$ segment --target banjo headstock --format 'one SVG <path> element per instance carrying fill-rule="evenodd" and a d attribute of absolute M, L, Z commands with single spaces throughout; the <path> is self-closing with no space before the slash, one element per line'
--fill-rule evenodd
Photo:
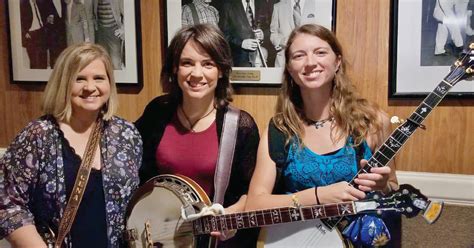
<path fill-rule="evenodd" d="M 416 216 L 422 211 L 424 219 L 430 224 L 435 222 L 439 216 L 442 210 L 442 202 L 431 201 L 418 190 L 411 185 L 407 184 L 402 184 L 397 191 L 394 191 L 389 194 L 384 196 L 380 194 L 376 194 L 371 198 L 378 203 L 377 210 L 394 210 L 404 215 L 409 218 Z"/>
<path fill-rule="evenodd" d="M 451 67 L 450 73 L 446 76 L 445 80 L 453 86 L 457 83 L 462 80 L 472 80 L 474 75 L 474 43 L 471 43 L 468 50 L 466 52 L 462 52 L 461 55 L 455 63 Z"/>

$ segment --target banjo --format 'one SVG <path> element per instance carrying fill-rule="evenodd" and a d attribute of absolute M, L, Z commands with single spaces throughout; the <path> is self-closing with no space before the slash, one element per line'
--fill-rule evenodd
<path fill-rule="evenodd" d="M 385 196 L 374 194 L 372 198 L 361 201 L 353 201 L 330 204 L 293 207 L 284 207 L 212 216 L 205 216 L 192 221 L 185 221 L 181 215 L 181 209 L 188 213 L 198 213 L 203 207 L 211 205 L 209 198 L 201 187 L 189 177 L 165 174 L 152 178 L 137 190 L 133 197 L 126 214 L 126 231 L 125 238 L 131 248 L 154 247 L 196 247 L 198 238 L 209 234 L 215 231 L 225 231 L 267 226 L 280 226 L 288 231 L 287 225 L 295 223 L 303 223 L 312 227 L 323 218 L 345 216 L 377 211 L 397 211 L 409 217 L 415 217 L 419 212 L 432 213 L 434 221 L 438 216 L 441 210 L 440 206 L 436 207 L 423 195 L 411 185 L 400 185 L 400 189 Z M 327 242 L 342 242 L 336 230 L 327 230 L 336 234 L 336 239 Z M 292 241 L 291 247 L 304 247 L 304 245 Z M 272 247 L 272 240 L 266 240 L 266 246 Z M 332 248 L 338 243 L 331 243 Z"/>
<path fill-rule="evenodd" d="M 355 187 L 354 179 L 360 174 L 369 172 L 371 168 L 386 166 L 393 158 L 411 136 L 419 127 L 424 128 L 422 123 L 432 111 L 445 97 L 448 93 L 459 81 L 471 78 L 474 71 L 473 67 L 474 53 L 474 43 L 471 43 L 468 52 L 464 54 L 452 65 L 448 74 L 422 102 L 410 116 L 410 117 L 394 130 L 391 134 L 368 161 L 368 164 L 359 170 L 359 171 L 349 183 Z M 266 247 L 304 247 L 308 246 L 329 247 L 344 247 L 343 241 L 337 242 L 337 235 L 333 233 L 339 234 L 336 227 L 341 221 L 343 217 L 329 218 L 319 220 L 314 223 L 294 223 L 287 226 L 274 226 L 263 230 L 265 235 L 263 239 Z M 436 203 L 432 209 L 438 209 L 437 212 L 423 215 L 430 224 L 434 222 L 442 209 L 441 203 Z M 391 121 L 395 123 L 399 122 L 398 117 L 393 117 Z"/>

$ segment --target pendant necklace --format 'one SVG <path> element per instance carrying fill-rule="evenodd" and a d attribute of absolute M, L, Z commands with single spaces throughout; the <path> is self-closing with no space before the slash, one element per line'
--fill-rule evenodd
<path fill-rule="evenodd" d="M 185 112 L 182 106 L 180 104 L 179 108 L 189 126 L 188 130 L 191 132 L 195 132 L 194 127 L 198 122 L 208 116 L 213 112 L 215 108 L 214 107 L 208 112 L 204 115 L 199 118 L 193 123 L 190 120 L 190 119 Z"/>
<path fill-rule="evenodd" d="M 331 122 L 334 120 L 334 117 L 331 116 L 331 117 L 321 120 L 314 121 L 309 119 L 307 119 L 307 123 L 310 125 L 312 125 L 316 128 L 315 129 L 323 128 L 322 127 L 326 124 L 324 123 Z"/>

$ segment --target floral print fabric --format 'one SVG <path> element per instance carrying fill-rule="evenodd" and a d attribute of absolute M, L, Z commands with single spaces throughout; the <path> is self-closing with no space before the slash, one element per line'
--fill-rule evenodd
<path fill-rule="evenodd" d="M 58 226 L 67 202 L 65 188 L 62 152 L 62 145 L 60 137 L 60 130 L 54 118 L 50 116 L 44 116 L 39 119 L 31 122 L 18 135 L 8 148 L 3 158 L 0 159 L 0 239 L 5 237 L 18 228 L 30 224 L 47 224 L 54 229 Z M 119 247 L 122 243 L 122 234 L 125 228 L 125 211 L 132 194 L 139 184 L 138 171 L 141 164 L 142 154 L 142 142 L 139 134 L 133 124 L 114 116 L 111 120 L 105 122 L 103 134 L 100 143 L 102 166 L 103 188 L 105 197 L 107 232 L 109 242 L 107 247 Z"/>

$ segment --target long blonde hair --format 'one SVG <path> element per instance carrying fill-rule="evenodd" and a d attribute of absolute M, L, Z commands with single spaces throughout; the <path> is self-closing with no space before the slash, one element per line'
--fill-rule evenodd
<path fill-rule="evenodd" d="M 304 133 L 303 119 L 306 117 L 303 109 L 304 104 L 301 95 L 300 88 L 293 80 L 287 68 L 289 63 L 289 49 L 298 34 L 306 34 L 315 36 L 327 42 L 337 56 L 341 58 L 341 64 L 334 77 L 330 103 L 330 112 L 335 120 L 335 125 L 339 128 L 336 139 L 339 140 L 350 135 L 353 137 L 354 145 L 360 144 L 371 133 L 376 133 L 382 130 L 382 125 L 381 121 L 378 117 L 379 107 L 360 97 L 351 81 L 345 73 L 347 65 L 341 46 L 334 34 L 327 29 L 319 25 L 313 24 L 306 24 L 293 30 L 289 37 L 285 52 L 285 65 L 284 76 L 282 84 L 282 89 L 279 96 L 276 108 L 276 113 L 273 119 L 275 126 L 285 134 L 287 144 L 294 135 L 301 139 Z"/>
<path fill-rule="evenodd" d="M 71 98 L 71 91 L 72 85 L 76 80 L 77 74 L 94 60 L 100 59 L 104 64 L 110 85 L 110 96 L 104 107 L 102 114 L 102 118 L 106 120 L 110 119 L 115 113 L 118 107 L 118 100 L 115 81 L 114 77 L 113 68 L 110 57 L 104 48 L 99 45 L 90 43 L 84 43 L 71 46 L 62 51 L 56 62 L 53 70 L 46 87 L 43 95 L 42 108 L 43 114 L 47 114 L 52 115 L 59 120 L 70 121 L 72 113 Z"/>

